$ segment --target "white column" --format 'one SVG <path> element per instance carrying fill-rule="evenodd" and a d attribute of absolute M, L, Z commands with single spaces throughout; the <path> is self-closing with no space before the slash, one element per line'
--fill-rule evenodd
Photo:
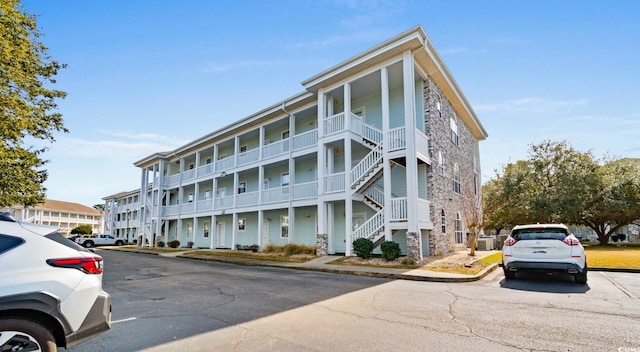
<path fill-rule="evenodd" d="M 414 62 L 412 54 L 409 50 L 403 53 L 403 80 L 404 100 L 406 139 L 406 172 L 407 204 L 408 221 L 407 222 L 407 232 L 419 232 L 417 218 L 417 207 L 418 205 L 417 192 L 413 191 L 418 189 L 417 172 L 417 159 L 415 135 L 416 125 L 415 121 L 416 117 L 415 110 L 414 67 Z"/>
<path fill-rule="evenodd" d="M 325 98 L 324 89 L 320 88 L 318 92 L 317 116 L 318 122 L 317 124 L 318 128 L 318 139 L 316 155 L 317 162 L 318 186 L 317 206 L 318 212 L 318 234 L 328 234 L 327 229 L 327 217 L 325 211 L 325 207 L 323 198 L 324 194 L 325 171 L 325 147 L 323 142 L 324 132 L 325 106 L 326 102 Z"/>
<path fill-rule="evenodd" d="M 352 150 L 350 133 L 351 129 L 351 93 L 350 84 L 346 83 L 344 86 L 344 102 L 345 124 L 345 128 L 347 132 L 343 140 L 344 146 L 344 159 L 345 181 L 345 191 L 344 195 L 345 207 L 345 222 L 346 256 L 351 256 L 352 248 L 352 239 L 353 227 L 352 223 L 353 207 L 351 185 L 351 172 Z"/>
<path fill-rule="evenodd" d="M 389 108 L 389 85 L 388 68 L 384 66 L 381 70 L 381 96 L 382 116 L 383 146 L 383 176 L 384 198 L 384 215 L 385 241 L 392 241 L 392 232 L 390 226 L 390 222 L 392 214 L 391 207 L 392 195 L 391 191 L 392 185 L 392 173 L 390 161 L 388 156 L 389 148 L 390 113 Z"/>

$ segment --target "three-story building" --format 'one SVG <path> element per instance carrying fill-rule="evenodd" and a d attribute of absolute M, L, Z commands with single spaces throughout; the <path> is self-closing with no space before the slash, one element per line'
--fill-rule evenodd
<path fill-rule="evenodd" d="M 304 91 L 230 125 L 206 135 L 172 151 L 153 154 L 134 163 L 141 169 L 141 187 L 136 210 L 139 235 L 148 242 L 178 240 L 183 244 L 207 248 L 233 248 L 237 245 L 283 245 L 289 243 L 316 245 L 320 254 L 342 253 L 352 255 L 352 241 L 364 237 L 378 244 L 384 241 L 398 241 L 403 252 L 415 258 L 446 253 L 466 244 L 463 208 L 466 197 L 480 197 L 480 168 L 478 142 L 487 138 L 487 133 L 422 28 L 417 26 L 358 55 L 302 82 Z"/>

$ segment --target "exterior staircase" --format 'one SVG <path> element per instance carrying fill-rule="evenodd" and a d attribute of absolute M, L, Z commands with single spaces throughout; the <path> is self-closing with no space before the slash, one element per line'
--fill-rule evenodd
<path fill-rule="evenodd" d="M 375 184 L 383 176 L 383 153 L 382 132 L 363 123 L 362 128 L 362 144 L 372 149 L 361 161 L 352 168 L 351 173 L 351 189 L 353 193 L 362 196 L 364 203 L 377 212 L 370 218 L 352 232 L 352 240 L 363 238 L 369 239 L 377 246 L 383 241 L 385 236 L 384 225 L 385 221 L 384 214 L 384 190 Z"/>

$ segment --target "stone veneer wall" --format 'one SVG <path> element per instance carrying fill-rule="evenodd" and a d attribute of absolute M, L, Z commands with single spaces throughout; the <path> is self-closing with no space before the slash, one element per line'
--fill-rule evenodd
<path fill-rule="evenodd" d="M 430 76 L 424 86 L 425 133 L 430 139 L 430 156 L 432 163 L 429 169 L 427 183 L 431 204 L 430 215 L 435 228 L 428 233 L 430 255 L 440 255 L 449 253 L 462 245 L 455 245 L 455 225 L 456 213 L 459 213 L 463 221 L 463 238 L 466 243 L 466 229 L 462 204 L 463 196 L 453 191 L 453 166 L 457 161 L 461 176 L 461 188 L 465 190 L 465 183 L 474 184 L 474 174 L 479 178 L 481 174 L 474 172 L 474 155 L 477 142 L 472 135 L 470 130 L 458 116 L 453 107 Z M 453 116 L 457 121 L 459 145 L 457 145 L 451 140 L 450 123 L 449 119 Z M 440 174 L 438 155 L 439 150 L 445 158 L 445 171 L 444 176 Z M 446 232 L 442 232 L 441 210 L 445 210 L 446 225 Z M 437 99 L 440 99 L 442 116 L 438 116 L 436 105 Z"/>

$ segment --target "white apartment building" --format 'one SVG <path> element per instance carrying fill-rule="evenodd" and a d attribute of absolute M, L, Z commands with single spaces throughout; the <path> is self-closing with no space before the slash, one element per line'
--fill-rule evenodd
<path fill-rule="evenodd" d="M 127 243 L 131 243 L 135 240 L 137 241 L 139 231 L 140 189 L 128 192 L 122 192 L 102 198 L 105 202 L 104 219 L 104 227 L 106 232 L 117 238 L 121 238 L 125 239 Z"/>
<path fill-rule="evenodd" d="M 70 235 L 71 230 L 81 225 L 90 225 L 94 234 L 103 233 L 103 215 L 101 211 L 88 206 L 70 202 L 47 199 L 42 203 L 32 207 L 25 207 L 21 205 L 17 205 L 1 210 L 10 212 L 16 220 L 21 221 L 58 227 L 61 234 L 66 235 Z"/>
<path fill-rule="evenodd" d="M 116 215 L 135 211 L 137 235 L 149 242 L 177 240 L 201 248 L 233 248 L 237 245 L 283 245 L 289 243 L 316 245 L 320 255 L 339 253 L 352 256 L 352 242 L 362 236 L 379 244 L 385 240 L 399 243 L 404 254 L 419 260 L 424 256 L 442 254 L 466 245 L 466 231 L 463 207 L 466 198 L 480 197 L 479 141 L 486 139 L 487 133 L 421 26 L 417 26 L 302 82 L 302 92 L 169 152 L 158 152 L 134 163 L 141 171 L 141 189 L 124 196 L 126 204 L 121 206 L 122 196 L 107 197 L 107 213 L 116 204 Z M 118 225 L 124 225 L 121 215 Z"/>

